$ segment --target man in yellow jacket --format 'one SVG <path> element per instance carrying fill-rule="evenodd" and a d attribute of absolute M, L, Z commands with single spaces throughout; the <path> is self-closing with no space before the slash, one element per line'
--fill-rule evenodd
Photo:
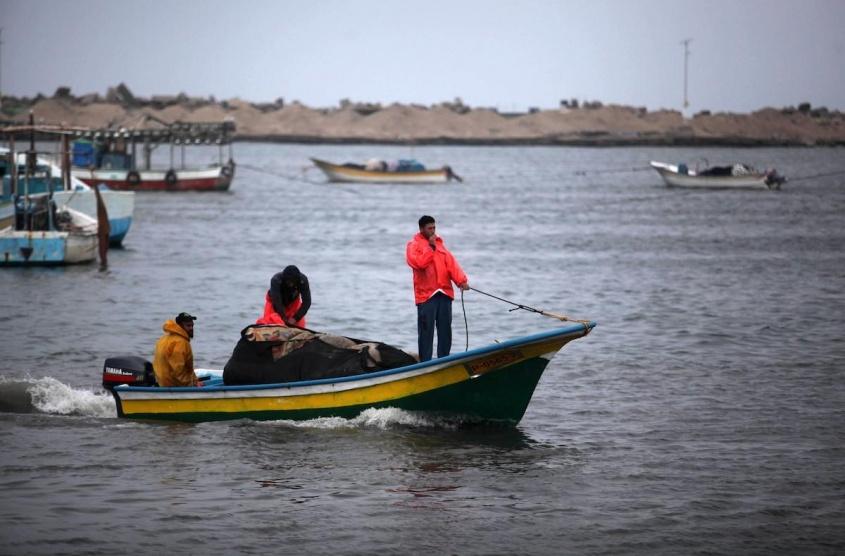
<path fill-rule="evenodd" d="M 195 316 L 182 312 L 175 319 L 165 321 L 162 327 L 164 333 L 158 341 L 155 347 L 153 366 L 158 385 L 162 387 L 185 386 L 202 386 L 194 371 L 193 355 L 190 340 L 193 336 Z"/>

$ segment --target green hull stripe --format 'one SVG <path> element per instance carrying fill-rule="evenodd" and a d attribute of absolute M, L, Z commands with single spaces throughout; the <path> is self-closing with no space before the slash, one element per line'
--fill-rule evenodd
<path fill-rule="evenodd" d="M 515 425 L 524 415 L 535 388 L 549 360 L 541 358 L 534 358 L 523 362 L 482 375 L 476 378 L 401 399 L 348 407 L 282 411 L 165 413 L 134 413 L 125 417 L 140 419 L 199 422 L 240 419 L 245 418 L 256 420 L 306 420 L 328 417 L 354 418 L 367 408 L 384 408 L 391 407 L 412 411 L 418 411 L 473 420 L 502 422 Z"/>

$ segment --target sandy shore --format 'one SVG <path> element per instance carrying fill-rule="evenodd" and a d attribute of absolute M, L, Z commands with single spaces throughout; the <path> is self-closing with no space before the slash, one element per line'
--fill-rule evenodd
<path fill-rule="evenodd" d="M 460 103 L 444 103 L 436 106 L 358 104 L 346 102 L 335 108 L 311 108 L 298 103 L 257 104 L 238 99 L 218 101 L 181 96 L 129 102 L 111 99 L 76 98 L 67 94 L 18 103 L 14 114 L 4 113 L 5 120 L 23 122 L 31 109 L 37 121 L 97 128 L 137 128 L 149 125 L 150 117 L 167 122 L 207 122 L 233 120 L 236 125 L 236 140 L 287 142 L 352 143 L 595 145 L 845 145 L 845 113 L 805 105 L 795 108 L 765 108 L 748 114 L 703 112 L 689 118 L 672 110 L 649 111 L 641 108 L 593 103 L 585 107 L 538 110 L 522 114 L 504 114 L 491 109 L 468 107 Z"/>

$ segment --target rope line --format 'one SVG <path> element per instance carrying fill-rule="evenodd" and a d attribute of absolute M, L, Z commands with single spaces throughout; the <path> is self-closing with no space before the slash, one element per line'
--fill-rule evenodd
<path fill-rule="evenodd" d="M 465 324 L 465 330 L 466 344 L 465 351 L 468 351 L 468 345 L 469 341 L 468 334 L 468 324 L 465 307 L 464 302 L 464 290 L 461 290 L 461 302 L 462 308 Z"/>
<path fill-rule="evenodd" d="M 574 175 L 585 176 L 589 174 L 606 174 L 610 173 L 633 172 L 652 170 L 650 166 L 642 166 L 644 167 L 639 167 L 619 168 L 615 169 L 595 170 L 577 170 L 573 171 Z"/>
<path fill-rule="evenodd" d="M 583 324 L 589 333 L 588 324 L 592 321 L 581 319 L 574 319 L 567 316 L 549 312 L 544 310 L 534 308 L 523 304 L 517 303 L 471 287 L 469 289 L 492 298 L 515 306 L 511 311 L 519 310 L 520 309 L 568 322 L 575 322 Z"/>
<path fill-rule="evenodd" d="M 268 170 L 255 166 L 243 163 L 239 163 L 237 168 L 245 168 L 254 172 L 260 173 L 293 181 L 299 181 L 316 185 L 322 185 L 321 182 L 312 181 L 304 178 L 304 175 L 311 167 L 303 167 L 300 175 L 289 174 L 285 174 Z"/>
<path fill-rule="evenodd" d="M 822 173 L 794 178 L 787 178 L 787 183 L 791 183 L 795 182 L 824 177 L 828 177 L 833 176 L 845 174 L 845 170 L 840 170 L 838 171 Z"/>
<path fill-rule="evenodd" d="M 268 170 L 247 164 L 240 163 L 238 167 L 253 171 L 259 173 L 283 179 L 305 183 L 312 185 L 323 186 L 327 183 L 305 179 L 305 174 L 310 170 L 314 169 L 314 167 L 306 166 L 302 167 L 300 175 L 285 174 Z M 343 187 L 342 184 L 336 186 L 336 190 L 342 191 L 345 193 L 356 195 L 360 195 L 360 192 Z"/>

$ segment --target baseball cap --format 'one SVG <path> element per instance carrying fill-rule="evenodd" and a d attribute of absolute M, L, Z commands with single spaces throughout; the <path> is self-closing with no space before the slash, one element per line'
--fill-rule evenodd
<path fill-rule="evenodd" d="M 192 321 L 197 320 L 197 317 L 185 312 L 181 312 L 175 317 L 175 321 L 176 323 L 180 323 L 185 322 L 190 320 Z"/>

